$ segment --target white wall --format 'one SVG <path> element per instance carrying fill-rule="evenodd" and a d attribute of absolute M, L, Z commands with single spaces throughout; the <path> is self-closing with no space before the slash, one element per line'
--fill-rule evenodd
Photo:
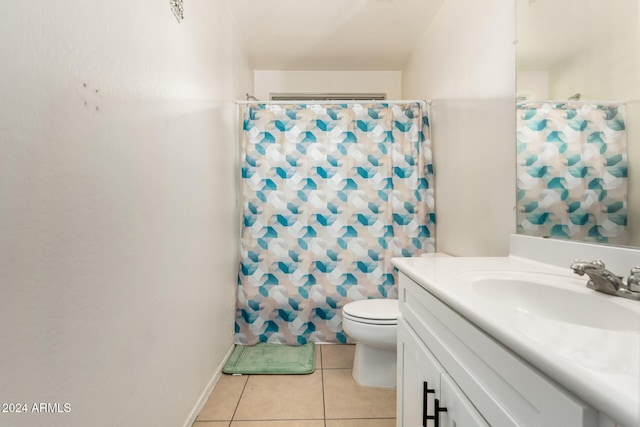
<path fill-rule="evenodd" d="M 549 74 L 547 70 L 517 70 L 517 97 L 525 97 L 527 101 L 538 100 L 549 100 Z"/>
<path fill-rule="evenodd" d="M 403 71 L 403 98 L 433 98 L 432 114 L 435 174 L 436 178 L 437 250 L 460 256 L 507 255 L 509 236 L 515 229 L 515 46 L 515 3 L 511 0 L 447 0 L 433 22 L 427 29 Z"/>
<path fill-rule="evenodd" d="M 185 20 L 179 25 L 169 10 L 169 2 L 151 0 L 71 1 L 48 2 L 24 0 L 5 6 L 0 31 L 0 59 L 3 70 L 0 82 L 0 321 L 0 402 L 70 404 L 70 414 L 0 414 L 1 426 L 181 426 L 188 422 L 194 407 L 210 383 L 232 343 L 238 241 L 234 180 L 235 174 L 234 99 L 252 90 L 244 54 L 238 48 L 224 3 L 201 0 L 185 1 Z"/>
<path fill-rule="evenodd" d="M 269 70 L 255 70 L 255 96 L 261 100 L 268 100 L 271 93 L 297 93 L 303 92 L 310 93 L 387 93 L 387 99 L 396 100 L 401 99 L 401 71 L 291 71 Z"/>
<path fill-rule="evenodd" d="M 611 31 L 607 32 L 588 43 L 579 51 L 552 66 L 549 71 L 550 96 L 554 99 L 567 99 L 576 93 L 581 93 L 582 99 L 591 100 L 637 99 L 640 89 L 640 80 L 635 72 L 640 68 L 640 35 L 638 31 L 638 2 L 633 10 L 629 10 L 629 15 L 627 21 L 611 24 Z"/>

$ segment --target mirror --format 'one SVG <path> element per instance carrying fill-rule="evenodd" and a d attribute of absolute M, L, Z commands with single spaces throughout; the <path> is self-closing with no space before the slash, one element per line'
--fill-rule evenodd
<path fill-rule="evenodd" d="M 517 227 L 520 234 L 640 247 L 640 20 L 638 0 L 517 0 L 517 189 Z"/>

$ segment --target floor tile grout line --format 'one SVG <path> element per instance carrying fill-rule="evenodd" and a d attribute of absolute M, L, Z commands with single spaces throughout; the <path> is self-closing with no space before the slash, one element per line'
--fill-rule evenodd
<path fill-rule="evenodd" d="M 260 418 L 249 418 L 245 420 L 233 420 L 234 422 L 238 421 L 255 423 L 261 421 L 265 422 L 266 421 L 322 421 L 322 418 L 268 418 L 264 419 Z M 374 420 L 379 418 L 363 418 L 363 420 L 367 420 L 372 419 Z M 198 421 L 201 422 L 213 422 L 211 421 Z M 340 419 L 339 417 L 334 419 Z M 330 418 L 333 419 L 335 418 Z"/>
<path fill-rule="evenodd" d="M 269 418 L 265 419 L 248 419 L 244 420 L 244 419 L 233 420 L 233 422 L 263 422 L 282 421 L 286 421 L 284 422 L 291 421 L 322 421 L 322 419 L 320 418 Z"/>
<path fill-rule="evenodd" d="M 265 421 L 270 422 L 274 421 L 279 422 L 311 421 L 324 421 L 326 427 L 326 421 L 361 421 L 384 420 L 395 420 L 395 418 L 383 417 L 381 418 L 332 418 L 325 420 L 310 418 L 280 419 L 258 420 L 243 420 L 221 421 L 195 421 L 192 425 L 192 427 L 197 427 L 200 425 L 216 422 L 228 422 L 228 427 L 232 427 L 231 426 L 233 422 L 248 422 L 250 423 L 263 422 Z"/>
<path fill-rule="evenodd" d="M 365 417 L 342 417 L 338 418 L 329 418 L 326 420 L 333 420 L 331 421 L 342 420 L 394 420 L 397 418 L 393 417 L 373 417 L 369 418 Z"/>
<path fill-rule="evenodd" d="M 234 421 L 236 413 L 245 390 L 251 375 L 246 375 L 246 380 L 234 409 L 231 419 L 229 422 L 229 426 L 231 426 L 232 422 Z"/>
<path fill-rule="evenodd" d="M 324 427 L 326 427 L 326 408 L 325 397 L 324 376 L 324 370 L 323 357 L 322 346 L 320 346 L 320 362 L 322 393 L 323 415 L 323 423 Z"/>

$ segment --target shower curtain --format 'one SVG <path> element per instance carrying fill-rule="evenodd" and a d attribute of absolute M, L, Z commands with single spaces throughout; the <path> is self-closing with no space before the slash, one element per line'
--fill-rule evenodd
<path fill-rule="evenodd" d="M 518 233 L 539 236 L 578 239 L 582 241 L 622 244 L 627 244 L 627 141 L 623 105 L 575 102 L 518 103 L 517 112 L 517 222 Z"/>
<path fill-rule="evenodd" d="M 389 260 L 396 256 L 412 256 L 435 251 L 432 159 L 426 104 L 419 102 L 391 104 L 312 104 L 300 105 L 248 104 L 244 111 L 244 138 L 241 156 L 242 170 L 243 220 L 235 337 L 235 343 L 249 345 L 259 342 L 273 342 L 296 346 L 310 342 L 349 342 L 342 329 L 341 307 L 350 301 L 374 298 L 397 298 L 396 273 Z"/>

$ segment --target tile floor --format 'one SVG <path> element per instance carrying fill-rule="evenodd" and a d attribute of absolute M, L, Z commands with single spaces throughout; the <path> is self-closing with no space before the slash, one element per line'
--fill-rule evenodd
<path fill-rule="evenodd" d="M 316 371 L 309 375 L 254 375 L 232 376 L 225 375 L 221 377 L 192 427 L 348 427 L 395 427 L 396 395 L 395 390 L 363 387 L 356 384 L 351 375 L 354 345 L 316 345 Z"/>

